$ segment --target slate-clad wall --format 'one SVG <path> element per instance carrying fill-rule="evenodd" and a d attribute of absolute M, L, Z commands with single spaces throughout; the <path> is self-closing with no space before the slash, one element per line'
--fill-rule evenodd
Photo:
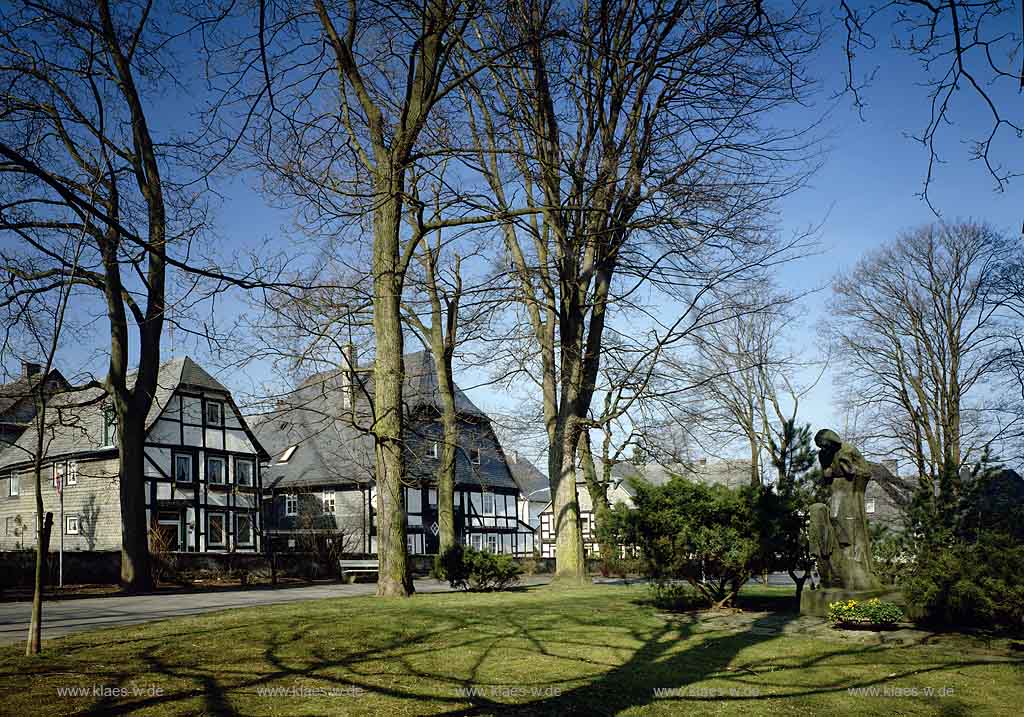
<path fill-rule="evenodd" d="M 60 500 L 53 484 L 52 464 L 45 465 L 42 477 L 42 494 L 45 512 L 50 511 L 54 513 L 54 525 L 51 537 L 51 549 L 56 549 L 60 542 L 60 531 L 64 531 L 64 551 L 96 551 L 121 550 L 121 516 L 118 486 L 118 460 L 114 458 L 78 460 L 78 484 L 64 486 L 64 526 L 60 521 Z M 3 473 L 0 482 L 0 550 L 7 551 L 35 547 L 36 537 L 33 522 L 35 511 L 34 477 L 30 471 L 21 471 L 20 476 L 20 496 L 9 497 L 9 473 Z M 67 516 L 79 516 L 79 533 L 75 535 L 66 533 Z M 20 517 L 20 529 L 14 519 Z"/>

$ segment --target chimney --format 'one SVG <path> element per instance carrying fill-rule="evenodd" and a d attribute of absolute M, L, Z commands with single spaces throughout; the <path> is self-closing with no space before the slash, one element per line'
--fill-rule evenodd
<path fill-rule="evenodd" d="M 354 409 L 356 396 L 358 359 L 354 343 L 348 342 L 341 347 L 342 354 L 339 368 L 341 372 L 340 378 L 343 392 L 342 405 L 347 408 Z"/>
<path fill-rule="evenodd" d="M 38 374 L 41 372 L 41 364 L 26 361 L 22 361 L 22 378 L 29 378 Z"/>

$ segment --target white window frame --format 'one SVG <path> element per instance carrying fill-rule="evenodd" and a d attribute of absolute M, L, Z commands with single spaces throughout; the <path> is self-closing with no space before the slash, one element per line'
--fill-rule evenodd
<path fill-rule="evenodd" d="M 78 484 L 79 473 L 77 461 L 68 461 L 65 476 L 65 486 L 74 486 Z"/>
<path fill-rule="evenodd" d="M 288 463 L 298 446 L 296 445 L 292 445 L 287 448 L 280 456 L 277 461 L 278 464 L 283 464 Z"/>
<path fill-rule="evenodd" d="M 228 464 L 226 458 L 221 455 L 206 455 L 206 475 L 207 483 L 211 485 L 228 485 L 229 481 L 228 472 Z M 212 461 L 219 461 L 222 466 L 222 470 L 221 474 L 222 480 L 216 481 L 212 480 L 212 473 L 210 469 L 210 465 Z"/>
<path fill-rule="evenodd" d="M 252 487 L 255 485 L 256 473 L 256 463 L 254 459 L 245 457 L 236 456 L 234 460 L 235 468 L 235 484 L 246 487 Z M 239 480 L 239 473 L 238 468 L 239 464 L 246 464 L 250 466 L 249 481 L 250 482 L 244 483 Z"/>
<path fill-rule="evenodd" d="M 410 556 L 416 554 L 416 545 L 415 534 L 411 533 L 407 533 L 407 551 Z"/>
<path fill-rule="evenodd" d="M 299 498 L 298 494 L 290 493 L 285 494 L 285 513 L 286 517 L 293 517 L 298 514 Z"/>
<path fill-rule="evenodd" d="M 67 464 L 63 462 L 59 462 L 52 465 L 52 479 L 51 483 L 53 488 L 57 490 L 59 485 L 61 490 L 64 487 L 66 478 L 67 468 Z"/>
<path fill-rule="evenodd" d="M 176 527 L 177 537 L 177 550 L 182 550 L 186 548 L 184 537 L 184 520 L 180 513 L 165 512 L 157 512 L 157 524 L 161 526 L 168 526 L 172 525 Z M 168 519 L 161 516 L 174 515 L 175 519 Z"/>
<path fill-rule="evenodd" d="M 869 500 L 865 502 L 865 512 L 868 514 L 874 514 L 876 511 L 876 500 Z"/>
<path fill-rule="evenodd" d="M 236 544 L 240 547 L 253 547 L 255 544 L 255 523 L 253 514 L 249 513 L 235 513 L 235 528 Z M 241 519 L 249 520 L 249 536 L 248 540 L 244 541 L 240 538 L 241 532 L 239 529 L 239 523 Z"/>
<path fill-rule="evenodd" d="M 194 454 L 182 452 L 174 452 L 172 460 L 172 477 L 175 482 L 182 483 L 193 483 L 194 459 Z M 178 475 L 178 463 L 179 459 L 187 459 L 188 464 L 187 479 L 180 479 Z"/>
<path fill-rule="evenodd" d="M 494 516 L 496 508 L 496 495 L 492 492 L 483 492 L 481 500 L 481 514 L 484 516 Z M 488 503 L 488 499 L 490 499 L 490 510 L 488 511 L 487 505 Z"/>
<path fill-rule="evenodd" d="M 430 454 L 430 458 L 435 459 L 440 459 L 440 445 L 438 441 L 432 441 L 431 445 Z"/>
<path fill-rule="evenodd" d="M 222 511 L 208 511 L 206 514 L 206 546 L 209 548 L 226 548 L 228 537 L 228 523 L 227 514 Z M 214 543 L 211 539 L 213 532 L 211 528 L 212 519 L 217 515 L 221 520 L 223 540 L 218 543 Z"/>
<path fill-rule="evenodd" d="M 495 554 L 499 553 L 499 545 L 498 536 L 493 533 L 488 533 L 486 536 L 486 551 Z"/>
<path fill-rule="evenodd" d="M 76 514 L 67 514 L 65 517 L 65 534 L 70 535 L 76 535 L 80 534 L 80 517 Z M 73 524 L 74 529 L 71 528 Z"/>
<path fill-rule="evenodd" d="M 329 515 L 335 515 L 337 506 L 336 503 L 336 491 L 332 490 L 324 490 L 321 497 L 322 503 L 322 513 Z"/>
<path fill-rule="evenodd" d="M 208 399 L 204 401 L 204 425 L 211 427 L 223 427 L 225 424 L 224 409 L 224 403 L 220 401 Z M 218 416 L 217 421 L 211 420 L 210 411 L 212 407 L 216 407 Z"/>
<path fill-rule="evenodd" d="M 472 533 L 469 535 L 470 541 L 470 546 L 478 551 L 482 551 L 483 547 L 483 538 L 482 534 L 478 533 Z"/>
<path fill-rule="evenodd" d="M 20 474 L 16 472 L 11 472 L 8 477 L 9 478 L 8 487 L 8 497 L 15 497 L 20 496 Z"/>
<path fill-rule="evenodd" d="M 470 459 L 473 464 L 478 466 L 482 464 L 482 450 L 478 447 L 474 447 L 470 449 Z"/>

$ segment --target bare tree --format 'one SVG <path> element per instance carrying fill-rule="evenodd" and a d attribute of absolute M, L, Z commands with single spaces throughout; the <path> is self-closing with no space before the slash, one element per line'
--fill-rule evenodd
<path fill-rule="evenodd" d="M 767 129 L 758 121 L 764 111 L 798 99 L 806 84 L 800 64 L 818 40 L 802 8 L 652 2 L 587 4 L 580 12 L 564 12 L 558 3 L 538 0 L 516 4 L 510 17 L 485 23 L 485 32 L 517 51 L 510 71 L 496 70 L 474 83 L 468 97 L 470 128 L 494 202 L 506 215 L 502 227 L 507 255 L 535 348 L 529 353 L 542 394 L 557 537 L 556 572 L 562 578 L 582 580 L 584 569 L 575 481 L 576 454 L 596 389 L 605 333 L 619 308 L 654 286 L 692 306 L 699 306 L 710 284 L 746 274 L 780 256 L 763 231 L 767 207 L 800 181 L 781 170 L 788 146 L 794 158 L 806 148 L 796 136 Z M 509 211 L 518 203 L 540 211 L 524 221 L 514 221 Z"/>
<path fill-rule="evenodd" d="M 922 195 L 932 208 L 929 193 L 940 158 L 939 146 L 943 132 L 954 132 L 958 122 L 951 121 L 957 102 L 978 107 L 988 119 L 988 132 L 970 141 L 972 159 L 982 161 L 1000 192 L 1018 172 L 1004 164 L 999 140 L 1006 135 L 1021 137 L 1024 127 L 1012 103 L 1024 86 L 1024 6 L 1011 0 L 949 0 L 943 3 L 924 0 L 888 0 L 866 6 L 840 0 L 840 16 L 845 28 L 846 85 L 858 110 L 863 110 L 865 88 L 877 71 L 864 72 L 856 66 L 858 53 L 874 51 L 878 44 L 877 33 L 891 33 L 893 47 L 918 61 L 929 93 L 930 107 L 923 129 L 915 138 L 926 147 L 928 160 Z M 961 101 L 959 93 L 966 93 L 967 99 Z"/>
<path fill-rule="evenodd" d="M 17 350 L 17 343 L 34 359 L 42 358 L 38 380 L 34 381 L 28 376 L 27 389 L 30 393 L 34 409 L 32 423 L 31 448 L 15 443 L 9 450 L 27 450 L 32 463 L 36 516 L 36 560 L 31 615 L 26 645 L 26 655 L 39 654 L 41 647 L 42 621 L 42 605 L 53 513 L 45 513 L 42 495 L 42 470 L 53 436 L 54 421 L 48 415 L 52 390 L 50 379 L 57 353 L 65 340 L 65 319 L 69 301 L 75 287 L 75 274 L 82 248 L 82 237 L 64 233 L 64 244 L 53 248 L 59 249 L 62 262 L 72 269 L 54 291 L 32 291 L 30 286 L 11 280 L 6 283 L 0 305 L 3 312 L 4 339 L 0 349 L 0 354 L 9 356 Z M 54 281 L 52 277 L 35 283 Z M 20 341 L 13 338 L 12 333 L 20 337 Z M 56 474 L 54 480 L 64 480 Z M 31 262 L 23 253 L 23 258 Z"/>
<path fill-rule="evenodd" d="M 110 360 L 106 377 L 100 384 L 110 396 L 117 415 L 120 468 L 120 494 L 123 523 L 122 582 L 135 590 L 151 587 L 142 476 L 144 431 L 156 384 L 167 297 L 167 245 L 174 240 L 190 241 L 202 219 L 191 192 L 177 192 L 164 178 L 168 149 L 154 141 L 145 105 L 144 93 L 168 77 L 170 68 L 162 64 L 163 36 L 155 36 L 149 4 L 121 4 L 115 8 L 106 0 L 57 6 L 31 2 L 19 3 L 3 16 L 0 31 L 0 69 L 7 88 L 0 112 L 4 130 L 0 147 L 2 187 L 0 231 L 19 240 L 40 258 L 28 271 L 5 253 L 4 268 L 25 285 L 25 291 L 61 291 L 65 281 L 98 291 L 110 326 Z M 76 265 L 54 247 L 53 238 L 67 232 L 81 233 L 88 241 Z M 139 355 L 134 377 L 130 377 L 130 323 L 134 324 Z"/>
<path fill-rule="evenodd" d="M 860 410 L 872 427 L 865 438 L 910 460 L 922 481 L 934 489 L 941 477 L 955 476 L 964 465 L 979 457 L 985 447 L 1018 434 L 1019 417 L 1010 404 L 993 390 L 1005 376 L 1006 360 L 1013 350 L 1007 296 L 999 290 L 1004 267 L 1014 263 L 1015 243 L 984 223 L 966 222 L 953 224 L 931 224 L 901 235 L 865 258 L 848 274 L 837 277 L 834 284 L 833 320 L 828 330 L 840 361 L 847 403 Z"/>

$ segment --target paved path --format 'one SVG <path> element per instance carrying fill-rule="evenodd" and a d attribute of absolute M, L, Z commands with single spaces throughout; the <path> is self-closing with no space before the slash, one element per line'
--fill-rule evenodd
<path fill-rule="evenodd" d="M 43 638 L 49 639 L 77 632 L 122 625 L 130 625 L 221 610 L 326 598 L 372 595 L 376 589 L 376 583 L 339 584 L 195 593 L 66 599 L 45 602 L 43 613 Z M 31 602 L 0 603 L 0 644 L 16 643 L 25 640 L 31 612 Z M 415 580 L 416 592 L 444 592 L 450 590 L 448 584 L 431 579 Z M 547 583 L 547 578 L 531 577 L 520 581 L 524 586 Z"/>

